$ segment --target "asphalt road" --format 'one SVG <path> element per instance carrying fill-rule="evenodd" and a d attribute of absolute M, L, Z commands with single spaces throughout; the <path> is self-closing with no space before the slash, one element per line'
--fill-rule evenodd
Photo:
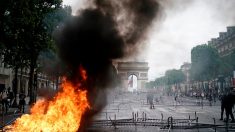
<path fill-rule="evenodd" d="M 213 102 L 211 107 L 207 100 L 203 100 L 203 105 L 197 104 L 202 100 L 197 100 L 196 98 L 186 97 L 180 97 L 179 102 L 175 102 L 174 97 L 172 96 L 162 96 L 162 100 L 159 100 L 159 102 L 154 102 L 155 108 L 150 110 L 150 104 L 147 104 L 146 93 L 141 93 L 137 94 L 131 93 L 124 93 L 120 94 L 114 93 L 109 93 L 108 103 L 101 113 L 96 116 L 96 120 L 109 120 L 130 119 L 138 115 L 137 119 L 138 118 L 157 119 L 161 119 L 166 120 L 170 117 L 177 120 L 180 119 L 194 119 L 198 118 L 198 124 L 225 125 L 224 121 L 220 121 L 220 101 Z M 154 131 L 169 131 L 166 129 L 160 129 L 160 127 L 148 126 L 142 127 L 144 126 L 136 126 L 138 127 L 130 126 L 120 126 L 116 128 L 118 129 L 114 129 L 114 127 L 105 127 L 100 131 L 131 131 L 145 131 L 149 132 Z M 209 128 L 189 129 L 176 129 L 170 130 L 176 132 L 190 132 L 197 131 L 206 132 L 215 131 L 214 127 Z M 221 132 L 225 131 L 225 128 L 216 128 L 216 132 Z M 160 95 L 154 95 L 159 98 Z"/>
<path fill-rule="evenodd" d="M 225 123 L 219 120 L 220 118 L 220 102 L 218 101 L 214 103 L 210 107 L 208 100 L 203 100 L 203 106 L 197 103 L 201 101 L 194 98 L 186 97 L 180 97 L 178 102 L 176 103 L 173 96 L 162 96 L 162 99 L 158 102 L 154 102 L 155 108 L 150 110 L 150 104 L 147 104 L 146 93 L 135 94 L 131 93 L 120 93 L 110 92 L 108 98 L 108 103 L 101 113 L 97 114 L 95 118 L 97 120 L 111 120 L 113 121 L 121 119 L 133 119 L 133 115 L 135 115 L 134 117 L 139 119 L 143 118 L 148 119 L 161 119 L 165 122 L 170 116 L 175 120 L 182 120 L 194 119 L 198 118 L 198 124 L 214 125 L 214 120 L 216 125 L 224 125 Z M 112 131 L 119 132 L 169 132 L 169 130 L 172 132 L 214 132 L 215 128 L 212 126 L 209 128 L 204 128 L 178 129 L 171 129 L 167 128 L 162 130 L 160 126 L 153 126 L 139 125 L 135 126 L 131 125 L 125 126 L 117 126 L 116 129 L 112 126 L 106 126 L 99 128 L 92 128 L 88 130 L 92 132 L 94 131 L 97 132 L 114 132 Z M 4 122 L 1 115 L 1 124 L 8 122 L 14 118 L 15 118 L 19 115 L 15 115 L 12 113 L 16 110 L 11 108 L 8 114 L 4 116 Z M 219 132 L 225 132 L 225 128 L 218 128 L 217 126 L 216 131 Z M 155 97 L 159 97 L 161 96 L 156 94 Z M 232 124 L 233 128 L 235 127 L 235 124 Z M 28 110 L 28 105 L 25 109 Z M 192 124 L 196 122 L 195 119 Z M 181 125 L 185 126 L 185 123 Z M 235 129 L 231 130 L 235 132 Z"/>

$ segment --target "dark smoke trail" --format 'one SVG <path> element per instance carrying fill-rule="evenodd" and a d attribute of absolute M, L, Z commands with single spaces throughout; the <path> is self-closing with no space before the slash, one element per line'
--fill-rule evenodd
<path fill-rule="evenodd" d="M 123 56 L 124 43 L 123 40 L 116 29 L 116 24 L 113 20 L 110 15 L 105 15 L 97 9 L 92 10 L 88 9 L 83 11 L 82 11 L 81 15 L 73 18 L 64 28 L 62 33 L 59 38 L 58 42 L 59 52 L 61 57 L 68 65 L 70 71 L 70 76 L 72 80 L 77 78 L 77 70 L 80 65 L 84 67 L 87 71 L 89 77 L 96 80 L 100 78 L 99 84 L 98 85 L 102 84 L 102 88 L 106 83 L 106 78 L 108 79 L 111 77 L 107 77 L 112 64 L 112 59 L 119 58 Z"/>
<path fill-rule="evenodd" d="M 94 0 L 91 8 L 82 10 L 78 16 L 74 16 L 60 31 L 57 37 L 57 43 L 60 57 L 67 65 L 68 77 L 75 83 L 79 77 L 79 66 L 82 66 L 87 72 L 88 77 L 87 88 L 91 105 L 93 109 L 92 113 L 99 112 L 105 104 L 105 101 L 97 101 L 99 97 L 105 100 L 105 96 L 102 88 L 113 87 L 115 86 L 112 84 L 117 84 L 117 73 L 115 68 L 112 64 L 112 60 L 128 56 L 134 52 L 135 52 L 138 46 L 145 38 L 148 30 L 152 22 L 159 11 L 159 5 L 157 1 L 153 0 Z"/>
<path fill-rule="evenodd" d="M 125 43 L 124 51 L 126 56 L 132 55 L 136 51 L 140 44 L 143 44 L 143 40 L 144 41 L 148 31 L 152 24 L 152 23 L 156 16 L 160 11 L 160 7 L 159 3 L 155 0 L 102 0 L 94 0 L 94 2 L 98 9 L 107 14 L 111 14 L 111 15 L 118 25 L 118 30 L 122 36 L 123 40 Z"/>

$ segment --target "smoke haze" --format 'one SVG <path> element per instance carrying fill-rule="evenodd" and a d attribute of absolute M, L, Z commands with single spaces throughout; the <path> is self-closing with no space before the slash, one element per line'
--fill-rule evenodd
<path fill-rule="evenodd" d="M 82 67 L 86 70 L 88 78 L 85 87 L 88 92 L 88 97 L 93 111 L 88 115 L 90 116 L 100 111 L 103 107 L 105 103 L 105 93 L 102 89 L 110 87 L 115 87 L 118 81 L 117 72 L 115 68 L 112 64 L 112 60 L 134 55 L 144 40 L 153 21 L 159 12 L 159 3 L 154 0 L 127 0 L 123 1 L 109 0 L 95 0 L 90 2 L 91 6 L 85 9 L 79 10 L 77 15 L 73 17 L 70 21 L 66 23 L 62 29 L 58 33 L 56 42 L 58 47 L 59 55 L 67 67 L 67 76 L 72 82 L 76 83 L 81 77 L 79 73 L 79 67 Z M 103 101 L 99 100 L 103 96 Z"/>

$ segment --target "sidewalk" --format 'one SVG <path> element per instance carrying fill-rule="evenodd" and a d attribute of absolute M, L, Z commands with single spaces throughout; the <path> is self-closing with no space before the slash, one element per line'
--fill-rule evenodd
<path fill-rule="evenodd" d="M 0 115 L 1 113 L 0 118 L 0 132 L 1 130 L 4 126 L 10 125 L 8 124 L 12 124 L 12 122 L 13 122 L 19 117 L 24 114 L 28 114 L 30 110 L 30 106 L 29 105 L 25 105 L 25 112 L 23 113 L 19 112 L 18 108 L 9 108 L 7 113 L 6 114 L 1 112 Z"/>
<path fill-rule="evenodd" d="M 0 132 L 1 132 L 1 129 L 5 126 L 10 124 L 16 120 L 18 118 L 24 114 L 29 114 L 30 112 L 30 105 L 28 105 L 29 101 L 29 97 L 26 97 L 25 99 L 26 103 L 24 111 L 24 113 L 19 112 L 18 109 L 19 108 L 9 108 L 7 114 L 3 114 L 0 110 Z M 19 103 L 19 99 L 17 96 L 17 104 Z M 41 97 L 37 97 L 37 100 L 41 99 Z"/>

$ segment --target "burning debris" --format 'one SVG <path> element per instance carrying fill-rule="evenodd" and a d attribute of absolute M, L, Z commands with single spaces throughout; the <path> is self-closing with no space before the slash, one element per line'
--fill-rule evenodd
<path fill-rule="evenodd" d="M 65 68 L 67 81 L 63 83 L 62 88 L 63 88 L 52 101 L 43 101 L 37 102 L 31 111 L 31 115 L 26 115 L 16 121 L 12 130 L 21 131 L 85 131 L 85 128 L 89 123 L 93 115 L 100 111 L 106 104 L 104 88 L 113 87 L 117 84 L 117 72 L 115 68 L 112 64 L 114 59 L 126 57 L 134 53 L 145 38 L 148 30 L 155 17 L 159 12 L 159 3 L 155 0 L 126 0 L 122 1 L 112 0 L 94 0 L 89 8 L 80 11 L 78 15 L 73 17 L 59 32 L 56 40 L 60 57 L 67 67 Z M 83 67 L 88 76 L 84 78 L 83 70 L 78 67 Z M 86 111 L 89 106 L 90 104 L 90 109 Z"/>
<path fill-rule="evenodd" d="M 81 118 L 83 114 L 86 110 L 90 108 L 87 98 L 87 91 L 85 90 L 81 90 L 81 87 L 84 87 L 85 81 L 86 83 L 86 78 L 85 74 L 81 74 L 82 76 L 82 80 L 80 80 L 80 83 L 74 84 L 69 81 L 65 78 L 63 82 L 61 91 L 57 93 L 57 95 L 51 101 L 45 100 L 39 100 L 31 109 L 31 114 L 26 114 L 21 117 L 22 118 L 17 119 L 15 123 L 10 126 L 8 126 L 4 129 L 8 129 L 8 131 L 19 132 L 56 132 L 54 131 L 60 132 L 58 131 L 65 132 L 73 132 L 77 131 L 80 126 Z M 84 72 L 82 68 L 80 72 Z"/>

